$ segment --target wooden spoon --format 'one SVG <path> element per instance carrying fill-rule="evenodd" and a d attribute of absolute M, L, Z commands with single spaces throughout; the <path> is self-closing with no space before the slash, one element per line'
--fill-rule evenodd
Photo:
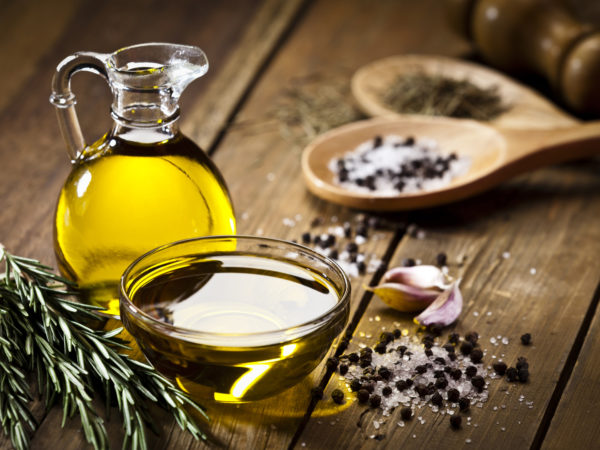
<path fill-rule="evenodd" d="M 349 124 L 323 134 L 304 149 L 302 157 L 302 169 L 309 190 L 325 200 L 358 209 L 386 211 L 415 209 L 436 206 L 468 197 L 490 188 L 513 176 L 544 166 L 593 155 L 600 154 L 600 122 L 592 122 L 571 127 L 551 129 L 535 129 L 529 130 L 494 127 L 468 120 L 423 116 L 408 116 L 400 119 L 390 118 L 378 118 Z M 371 140 L 376 136 L 393 135 L 435 139 L 444 153 L 453 153 L 470 158 L 470 167 L 466 174 L 454 179 L 446 187 L 432 191 L 401 194 L 390 196 L 350 191 L 336 184 L 334 175 L 328 167 L 329 162 L 356 148 L 361 143 Z"/>
<path fill-rule="evenodd" d="M 489 123 L 495 126 L 530 129 L 535 128 L 550 128 L 575 125 L 577 120 L 555 106 L 533 90 L 490 68 L 457 59 L 433 55 L 399 55 L 378 60 L 361 67 L 353 76 L 351 85 L 353 94 L 361 110 L 366 114 L 374 117 L 387 116 L 404 117 L 382 101 L 381 93 L 388 91 L 398 76 L 421 73 L 431 76 L 442 76 L 460 80 L 467 79 L 472 83 L 483 89 L 496 87 L 501 98 L 508 109 Z"/>

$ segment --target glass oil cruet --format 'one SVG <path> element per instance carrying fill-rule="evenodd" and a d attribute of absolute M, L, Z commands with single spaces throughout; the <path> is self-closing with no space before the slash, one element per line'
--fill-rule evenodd
<path fill-rule="evenodd" d="M 58 66 L 53 79 L 51 102 L 57 109 L 59 125 L 72 161 L 72 169 L 60 193 L 56 209 L 54 228 L 54 246 L 59 268 L 63 275 L 77 284 L 83 300 L 102 307 L 107 314 L 116 316 L 119 312 L 118 281 L 128 265 L 145 252 L 173 241 L 205 235 L 235 235 L 235 218 L 228 191 L 221 175 L 206 154 L 178 130 L 179 111 L 178 98 L 188 84 L 206 73 L 208 62 L 202 50 L 192 46 L 157 43 L 149 43 L 127 47 L 110 54 L 79 52 L 64 59 Z M 82 70 L 99 74 L 107 80 L 114 97 L 110 112 L 115 123 L 108 133 L 90 146 L 85 143 L 75 111 L 75 97 L 70 88 L 71 76 Z"/>

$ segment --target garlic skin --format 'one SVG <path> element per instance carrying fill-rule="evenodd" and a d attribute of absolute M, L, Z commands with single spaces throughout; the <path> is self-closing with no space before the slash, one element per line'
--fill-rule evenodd
<path fill-rule="evenodd" d="M 399 267 L 388 270 L 383 277 L 383 283 L 378 286 L 366 289 L 373 292 L 392 308 L 404 312 L 416 312 L 421 311 L 427 307 L 439 297 L 440 293 L 450 285 L 446 283 L 446 277 L 440 269 L 434 266 L 426 265 L 406 267 Z"/>
<path fill-rule="evenodd" d="M 391 282 L 389 283 L 384 283 L 378 286 L 372 288 L 366 287 L 366 290 L 373 292 L 383 301 L 391 307 L 402 312 L 416 312 L 421 311 L 434 302 L 436 298 L 441 294 L 438 290 L 424 289 Z"/>
<path fill-rule="evenodd" d="M 462 311 L 463 303 L 463 298 L 459 288 L 460 280 L 457 280 L 446 290 L 440 294 L 436 300 L 432 303 L 420 314 L 413 320 L 418 324 L 424 326 L 437 325 L 444 326 L 448 326 L 458 319 Z"/>
<path fill-rule="evenodd" d="M 399 267 L 388 270 L 383 277 L 383 282 L 386 283 L 390 282 L 397 283 L 423 289 L 433 289 L 444 290 L 448 288 L 447 277 L 438 267 L 430 265 L 419 265 L 410 267 Z"/>

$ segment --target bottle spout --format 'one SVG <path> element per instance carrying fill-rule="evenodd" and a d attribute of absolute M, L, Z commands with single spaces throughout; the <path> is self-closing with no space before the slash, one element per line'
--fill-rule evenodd
<path fill-rule="evenodd" d="M 146 43 L 123 48 L 113 53 L 107 60 L 107 73 L 115 98 L 113 104 L 113 116 L 128 121 L 141 121 L 151 123 L 160 123 L 178 113 L 178 101 L 182 92 L 191 82 L 208 72 L 208 61 L 204 52 L 198 47 L 186 45 L 163 43 Z"/>

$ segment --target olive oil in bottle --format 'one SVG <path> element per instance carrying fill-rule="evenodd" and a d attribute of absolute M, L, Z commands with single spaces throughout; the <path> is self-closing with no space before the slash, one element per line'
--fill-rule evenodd
<path fill-rule="evenodd" d="M 110 134 L 84 150 L 76 162 L 60 194 L 56 210 L 55 231 L 55 249 L 60 271 L 77 284 L 84 300 L 103 307 L 108 314 L 118 315 L 118 281 L 129 264 L 144 253 L 158 246 L 182 239 L 208 235 L 235 233 L 235 222 L 233 210 L 224 182 L 208 157 L 190 140 L 180 134 L 163 142 L 150 144 L 128 141 Z"/>
<path fill-rule="evenodd" d="M 321 360 L 347 319 L 347 307 L 325 324 L 321 318 L 341 306 L 342 292 L 325 276 L 290 260 L 240 252 L 223 252 L 185 260 L 180 258 L 165 262 L 133 279 L 128 288 L 130 301 L 146 315 L 166 326 L 148 326 L 125 312 L 121 313 L 124 323 L 153 365 L 195 398 L 211 397 L 218 402 L 242 402 L 261 399 L 279 392 L 296 383 L 310 372 Z"/>

